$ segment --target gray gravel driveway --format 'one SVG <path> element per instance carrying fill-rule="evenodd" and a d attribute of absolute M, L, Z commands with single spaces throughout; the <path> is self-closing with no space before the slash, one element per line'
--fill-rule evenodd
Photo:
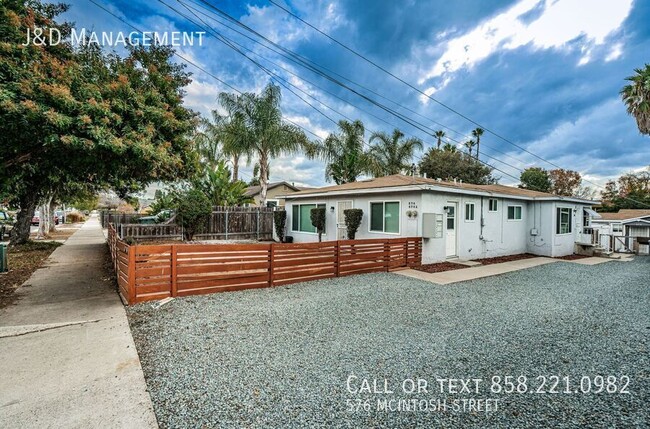
<path fill-rule="evenodd" d="M 361 427 L 515 427 L 519 428 L 648 427 L 650 392 L 650 257 L 637 257 L 633 262 L 609 262 L 591 267 L 563 262 L 457 284 L 442 286 L 393 274 L 369 274 L 272 288 L 177 299 L 158 309 L 144 303 L 127 310 L 160 427 L 165 428 L 212 427 L 216 428 Z M 462 382 L 444 382 L 442 394 L 438 379 L 481 379 L 478 390 L 460 389 Z M 410 392 L 411 381 L 421 387 L 420 392 Z M 514 376 L 513 386 L 505 383 L 505 377 Z M 521 384 L 516 379 L 522 375 L 527 379 Z"/>

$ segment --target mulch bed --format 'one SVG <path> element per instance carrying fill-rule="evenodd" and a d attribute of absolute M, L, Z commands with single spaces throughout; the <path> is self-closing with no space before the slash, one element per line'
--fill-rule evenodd
<path fill-rule="evenodd" d="M 429 273 L 435 273 L 448 271 L 453 270 L 468 268 L 468 267 L 463 265 L 454 263 L 446 262 L 439 263 L 427 264 L 417 267 L 413 268 L 417 270 Z"/>
<path fill-rule="evenodd" d="M 65 224 L 59 225 L 55 227 L 55 231 L 48 233 L 46 239 L 57 240 L 64 240 L 68 238 L 78 230 L 84 223 L 77 223 L 75 224 Z M 35 239 L 37 235 L 36 233 L 30 234 L 30 239 Z"/>
<path fill-rule="evenodd" d="M 9 271 L 5 273 L 0 273 L 0 308 L 3 308 L 14 303 L 16 299 L 15 290 L 27 280 L 42 264 L 56 248 L 63 244 L 58 242 L 44 241 L 32 241 L 22 245 L 10 246 L 7 254 Z"/>
<path fill-rule="evenodd" d="M 525 253 L 525 254 L 510 255 L 490 258 L 478 259 L 472 261 L 481 263 L 483 265 L 488 265 L 500 263 L 520 260 L 534 258 L 539 256 L 535 255 Z"/>
<path fill-rule="evenodd" d="M 571 255 L 569 255 L 560 257 L 556 257 L 553 259 L 569 260 L 569 261 L 573 260 L 577 260 L 587 258 L 589 258 L 589 256 L 573 254 Z"/>

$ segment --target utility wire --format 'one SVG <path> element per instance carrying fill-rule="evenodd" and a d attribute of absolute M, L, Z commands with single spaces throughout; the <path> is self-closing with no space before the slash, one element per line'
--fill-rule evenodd
<path fill-rule="evenodd" d="M 214 35 L 225 44 L 248 59 L 259 67 L 273 79 L 275 77 L 283 87 L 287 89 L 293 94 L 336 125 L 338 123 L 291 90 L 287 85 L 295 87 L 297 90 L 302 92 L 336 113 L 349 120 L 351 119 L 332 108 L 328 106 L 300 88 L 292 84 L 271 71 L 247 55 L 234 45 L 234 43 L 218 32 L 198 16 L 188 7 L 179 0 L 177 1 L 186 8 L 204 24 L 207 28 L 201 26 L 181 12 L 161 0 L 157 0 L 162 4 L 166 6 L 203 30 Z M 518 178 L 502 170 L 484 162 L 477 158 L 479 162 L 512 178 L 517 181 Z M 490 158 L 496 160 L 520 171 L 517 167 L 515 167 L 496 158 L 486 155 Z M 414 154 L 420 161 L 422 159 Z M 419 127 L 414 124 L 414 126 Z"/>

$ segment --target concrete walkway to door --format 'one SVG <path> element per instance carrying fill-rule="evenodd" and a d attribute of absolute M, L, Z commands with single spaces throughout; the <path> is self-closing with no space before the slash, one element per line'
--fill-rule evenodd
<path fill-rule="evenodd" d="M 0 427 L 5 428 L 157 428 L 156 420 L 124 309 L 111 281 L 107 278 L 103 265 L 105 260 L 106 244 L 97 218 L 93 217 L 63 245 L 53 252 L 45 266 L 36 271 L 17 291 L 20 296 L 18 303 L 0 311 L 0 363 L 2 370 L 0 381 Z"/>

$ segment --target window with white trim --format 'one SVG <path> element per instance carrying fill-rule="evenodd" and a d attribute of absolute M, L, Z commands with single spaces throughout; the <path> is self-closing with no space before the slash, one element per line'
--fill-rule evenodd
<path fill-rule="evenodd" d="M 465 206 L 465 221 L 470 222 L 474 221 L 475 219 L 475 204 L 473 203 L 466 203 Z"/>
<path fill-rule="evenodd" d="M 521 220 L 522 218 L 522 206 L 513 205 L 509 205 L 507 208 L 507 219 L 510 220 Z"/>
<path fill-rule="evenodd" d="M 381 202 L 370 202 L 370 214 L 369 231 L 374 232 L 395 233 L 399 233 L 400 227 L 400 201 L 383 201 Z"/>
<path fill-rule="evenodd" d="M 315 208 L 326 208 L 326 204 L 292 204 L 292 231 L 297 232 L 317 233 L 316 229 L 311 222 L 311 210 Z M 326 231 L 326 228 L 324 228 L 323 235 Z"/>
<path fill-rule="evenodd" d="M 556 234 L 568 234 L 572 232 L 572 208 L 558 207 L 556 210 Z"/>
<path fill-rule="evenodd" d="M 496 199 L 492 199 L 491 197 L 488 202 L 488 211 L 491 212 L 497 212 L 498 210 L 498 200 Z"/>
<path fill-rule="evenodd" d="M 613 223 L 612 226 L 612 232 L 623 232 L 623 227 L 622 223 Z"/>

